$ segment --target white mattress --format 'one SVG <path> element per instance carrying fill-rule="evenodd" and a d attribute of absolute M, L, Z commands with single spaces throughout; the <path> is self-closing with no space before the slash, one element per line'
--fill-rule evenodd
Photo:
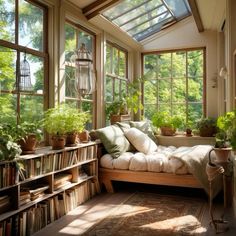
<path fill-rule="evenodd" d="M 165 172 L 169 173 L 182 174 L 186 174 L 191 173 L 186 164 L 180 160 L 173 157 L 172 153 L 176 151 L 176 147 L 171 146 L 167 147 L 162 146 L 158 146 L 157 151 L 150 154 L 145 155 L 144 153 L 138 152 L 134 153 L 130 152 L 126 152 L 114 160 L 110 154 L 103 155 L 100 160 L 100 166 L 105 168 L 114 169 L 130 170 L 137 171 Z"/>

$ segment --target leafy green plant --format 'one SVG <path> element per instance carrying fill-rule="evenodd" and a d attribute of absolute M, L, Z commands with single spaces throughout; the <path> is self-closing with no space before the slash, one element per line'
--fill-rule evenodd
<path fill-rule="evenodd" d="M 66 118 L 63 107 L 61 106 L 56 106 L 58 107 L 51 108 L 47 110 L 44 114 L 43 125 L 45 129 L 49 134 L 54 135 L 65 135 L 66 133 Z"/>
<path fill-rule="evenodd" d="M 175 128 L 180 128 L 183 124 L 182 120 L 180 116 L 171 116 L 166 112 L 157 112 L 153 115 L 152 120 L 152 122 L 154 126 L 158 128 L 165 127 Z"/>
<path fill-rule="evenodd" d="M 85 128 L 85 124 L 90 120 L 90 114 L 89 114 L 86 112 L 82 112 L 75 108 L 68 107 L 64 107 L 63 110 L 64 110 L 65 118 L 65 127 L 66 133 L 78 133 L 82 132 Z"/>
<path fill-rule="evenodd" d="M 236 149 L 236 110 L 230 112 L 228 112 L 223 115 L 218 117 L 217 122 L 218 131 L 216 135 L 216 142 L 215 147 L 222 148 L 231 146 L 235 151 Z"/>
<path fill-rule="evenodd" d="M 217 119 L 212 117 L 204 117 L 206 118 L 201 118 L 201 119 L 197 121 L 196 126 L 196 127 L 199 131 L 200 136 L 206 137 L 210 137 L 215 136 L 215 135 L 217 131 L 217 125 L 216 123 Z"/>

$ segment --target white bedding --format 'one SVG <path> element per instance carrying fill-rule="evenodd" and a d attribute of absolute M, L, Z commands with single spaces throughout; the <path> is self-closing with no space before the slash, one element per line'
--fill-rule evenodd
<path fill-rule="evenodd" d="M 134 153 L 126 152 L 114 160 L 110 154 L 104 154 L 100 160 L 100 166 L 105 168 L 114 169 L 130 170 L 137 171 L 165 172 L 169 173 L 182 174 L 187 174 L 191 172 L 188 167 L 184 162 L 177 158 L 175 158 L 173 154 L 179 149 L 172 146 L 167 147 L 163 146 L 158 146 L 157 151 L 150 154 L 146 154 L 139 152 Z"/>

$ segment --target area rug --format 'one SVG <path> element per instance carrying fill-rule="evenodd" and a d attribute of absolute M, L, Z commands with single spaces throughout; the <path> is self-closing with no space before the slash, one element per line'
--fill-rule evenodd
<path fill-rule="evenodd" d="M 119 206 L 114 209 L 111 214 L 96 225 L 85 234 L 83 235 L 94 236 L 137 236 L 141 235 L 160 236 L 173 236 L 196 235 L 205 235 L 206 229 L 201 224 L 202 218 L 207 208 L 207 204 L 205 200 L 190 198 L 186 198 L 178 196 L 167 195 L 163 195 L 152 193 L 145 193 L 137 192 Z"/>

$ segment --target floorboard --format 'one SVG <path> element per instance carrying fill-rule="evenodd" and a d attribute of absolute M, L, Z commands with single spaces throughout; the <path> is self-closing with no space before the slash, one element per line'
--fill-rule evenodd
<path fill-rule="evenodd" d="M 111 214 L 114 209 L 128 199 L 133 193 L 137 191 L 148 192 L 153 192 L 161 194 L 167 194 L 191 197 L 198 197 L 200 201 L 204 201 L 208 202 L 208 198 L 206 194 L 203 190 L 197 189 L 181 188 L 141 184 L 128 183 L 116 182 L 114 186 L 116 192 L 113 194 L 103 192 L 87 202 L 75 209 L 65 216 L 54 222 L 35 234 L 33 236 L 44 236 L 48 235 L 59 236 L 66 236 L 81 235 L 87 230 L 102 219 Z M 228 207 L 224 217 L 229 221 L 229 230 L 225 232 L 218 235 L 231 236 L 236 236 L 236 220 L 234 216 L 232 207 Z M 207 228 L 206 236 L 211 236 L 216 235 L 214 229 L 209 226 L 210 217 L 209 216 L 209 211 L 206 211 L 203 220 L 204 227 Z M 214 201 L 215 216 L 219 216 L 222 212 L 223 206 L 223 199 L 222 194 L 220 194 Z"/>

